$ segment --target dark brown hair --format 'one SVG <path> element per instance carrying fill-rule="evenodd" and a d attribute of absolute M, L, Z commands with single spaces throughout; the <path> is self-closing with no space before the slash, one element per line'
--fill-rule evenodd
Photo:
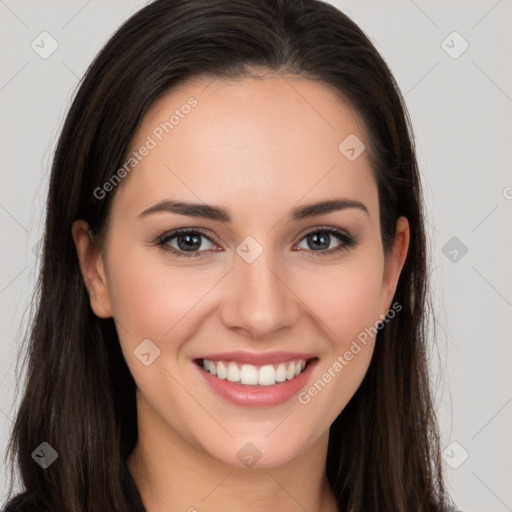
<path fill-rule="evenodd" d="M 33 505 L 38 510 L 66 512 L 144 511 L 143 505 L 126 463 L 137 439 L 135 384 L 124 360 L 113 320 L 97 318 L 91 310 L 70 229 L 76 219 L 85 219 L 95 235 L 104 230 L 114 192 L 99 200 L 94 194 L 123 164 L 131 139 L 149 107 L 166 92 L 191 78 L 241 78 L 258 70 L 297 75 L 333 87 L 360 117 L 367 131 L 372 167 L 378 187 L 382 242 L 386 254 L 392 245 L 397 217 L 407 216 L 411 232 L 409 251 L 393 300 L 403 306 L 399 314 L 379 331 L 374 355 L 362 384 L 331 427 L 325 471 L 342 511 L 349 512 L 441 512 L 451 504 L 443 483 L 438 430 L 428 369 L 428 321 L 431 308 L 427 277 L 428 252 L 420 181 L 411 127 L 404 101 L 385 61 L 358 26 L 332 5 L 315 0 L 155 0 L 126 21 L 98 54 L 84 76 L 65 121 L 55 153 L 49 187 L 41 271 L 36 288 L 36 307 L 25 339 L 28 362 L 26 382 L 9 443 L 12 494 L 15 465 L 21 477 L 23 492 L 11 499 L 10 506 Z M 35 463 L 31 453 L 44 441 L 56 450 L 59 458 L 45 470 Z"/>

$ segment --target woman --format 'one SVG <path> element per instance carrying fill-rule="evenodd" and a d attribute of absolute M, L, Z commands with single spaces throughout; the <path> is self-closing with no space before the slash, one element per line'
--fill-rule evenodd
<path fill-rule="evenodd" d="M 451 505 L 443 482 L 438 430 L 429 385 L 426 330 L 429 310 L 426 243 L 420 181 L 406 108 L 389 69 L 363 32 L 336 8 L 316 0 L 155 1 L 131 17 L 108 42 L 87 71 L 68 114 L 54 158 L 49 194 L 38 310 L 30 332 L 28 378 L 10 442 L 12 473 L 16 462 L 26 491 L 10 500 L 7 510 L 112 511 L 214 510 L 407 511 L 446 511 Z"/>

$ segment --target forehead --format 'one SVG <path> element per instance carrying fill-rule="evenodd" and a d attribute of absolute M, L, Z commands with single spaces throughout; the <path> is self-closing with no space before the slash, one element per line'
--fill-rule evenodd
<path fill-rule="evenodd" d="M 136 163 L 119 188 L 122 203 L 141 209 L 167 197 L 198 200 L 222 205 L 228 196 L 235 209 L 237 203 L 248 212 L 255 213 L 261 207 L 267 208 L 269 203 L 294 205 L 305 196 L 308 202 L 331 195 L 364 198 L 371 203 L 376 197 L 375 183 L 366 152 L 351 162 L 338 146 L 349 136 L 367 142 L 363 124 L 348 104 L 342 101 L 333 89 L 319 83 L 294 76 L 268 75 L 259 79 L 249 77 L 235 80 L 195 80 L 171 90 L 154 103 L 141 122 L 130 144 L 130 151 L 140 151 L 144 146 L 151 147 Z"/>

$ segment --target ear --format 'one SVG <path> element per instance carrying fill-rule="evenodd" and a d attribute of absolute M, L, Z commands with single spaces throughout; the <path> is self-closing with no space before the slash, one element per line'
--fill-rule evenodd
<path fill-rule="evenodd" d="M 390 307 L 396 290 L 400 274 L 406 259 L 410 238 L 410 234 L 409 223 L 406 217 L 402 216 L 398 218 L 396 225 L 394 242 L 386 259 L 385 259 L 382 285 L 381 292 L 381 312 L 384 317 Z"/>
<path fill-rule="evenodd" d="M 72 226 L 72 235 L 77 251 L 81 271 L 84 281 L 89 293 L 91 308 L 96 315 L 101 318 L 108 318 L 112 317 L 112 308 L 106 275 L 104 266 L 103 257 L 99 248 L 95 245 L 87 222 L 83 220 L 76 220 Z"/>

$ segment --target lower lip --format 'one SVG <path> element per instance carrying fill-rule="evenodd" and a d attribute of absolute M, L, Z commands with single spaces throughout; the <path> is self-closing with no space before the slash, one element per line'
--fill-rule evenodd
<path fill-rule="evenodd" d="M 279 405 L 289 400 L 294 396 L 305 386 L 310 375 L 318 359 L 309 360 L 305 368 L 300 375 L 289 380 L 269 386 L 243 385 L 239 383 L 230 382 L 226 379 L 220 379 L 199 367 L 196 363 L 193 363 L 202 376 L 215 392 L 221 397 L 231 403 L 239 406 L 254 407 L 271 407 Z"/>

